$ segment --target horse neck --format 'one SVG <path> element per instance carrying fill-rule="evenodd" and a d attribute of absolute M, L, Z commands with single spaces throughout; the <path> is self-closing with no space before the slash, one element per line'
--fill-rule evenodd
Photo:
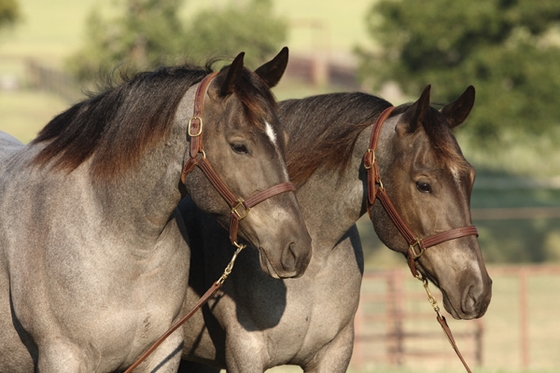
<path fill-rule="evenodd" d="M 114 219 L 126 226 L 134 225 L 132 228 L 145 238 L 158 237 L 169 221 L 171 216 L 184 194 L 180 189 L 180 178 L 183 164 L 189 144 L 186 142 L 187 124 L 192 114 L 196 84 L 188 89 L 184 95 L 178 107 L 175 120 L 169 138 L 161 141 L 159 145 L 149 151 L 143 156 L 136 169 L 131 171 L 126 177 L 120 178 L 117 184 L 105 184 L 99 190 L 103 203 L 110 208 Z"/>
<path fill-rule="evenodd" d="M 118 232 L 120 230 L 137 232 L 141 239 L 155 238 L 159 236 L 181 198 L 182 194 L 179 188 L 182 163 L 186 144 L 185 140 L 175 139 L 162 144 L 145 154 L 135 168 L 113 181 L 105 181 L 95 182 L 94 189 L 97 201 L 102 204 L 104 214 Z M 184 138 L 184 131 L 173 131 L 182 133 Z"/>
<path fill-rule="evenodd" d="M 352 157 L 346 169 L 341 172 L 320 166 L 298 190 L 297 194 L 306 225 L 314 243 L 321 241 L 321 245 L 314 245 L 314 254 L 323 249 L 329 251 L 357 221 L 365 212 L 365 176 L 362 172 L 363 156 L 367 149 L 372 126 L 368 126 L 359 134 L 352 153 Z"/>

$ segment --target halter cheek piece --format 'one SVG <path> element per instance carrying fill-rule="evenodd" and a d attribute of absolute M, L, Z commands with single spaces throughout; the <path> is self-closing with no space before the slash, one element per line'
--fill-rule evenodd
<path fill-rule="evenodd" d="M 252 207 L 269 198 L 285 192 L 295 192 L 296 188 L 291 182 L 286 182 L 275 185 L 257 193 L 246 199 L 235 196 L 219 176 L 209 162 L 203 149 L 203 117 L 204 99 L 208 86 L 217 73 L 212 73 L 203 79 L 197 88 L 194 100 L 193 116 L 189 121 L 187 133 L 190 138 L 190 143 L 189 158 L 184 166 L 181 177 L 182 182 L 185 183 L 186 176 L 197 166 L 201 169 L 211 183 L 228 204 L 231 208 L 231 212 L 229 228 L 229 236 L 232 243 L 237 246 L 237 237 L 239 221 L 246 217 Z"/>
<path fill-rule="evenodd" d="M 371 209 L 376 199 L 379 199 L 382 205 L 397 228 L 409 245 L 407 253 L 407 262 L 414 277 L 422 281 L 428 296 L 429 301 L 437 314 L 437 319 L 444 331 L 457 355 L 468 372 L 470 373 L 471 371 L 462 356 L 456 344 L 450 329 L 444 317 L 440 312 L 439 307 L 436 300 L 428 289 L 428 282 L 424 276 L 416 270 L 416 260 L 422 256 L 425 250 L 440 243 L 459 238 L 472 235 L 478 236 L 478 232 L 475 226 L 472 225 L 453 229 L 432 235 L 422 239 L 415 235 L 403 219 L 396 209 L 385 189 L 382 182 L 378 163 L 376 160 L 375 155 L 382 126 L 394 109 L 393 105 L 384 110 L 379 116 L 374 124 L 370 140 L 369 147 L 364 156 L 364 166 L 367 171 L 367 207 L 368 213 L 371 218 Z"/>

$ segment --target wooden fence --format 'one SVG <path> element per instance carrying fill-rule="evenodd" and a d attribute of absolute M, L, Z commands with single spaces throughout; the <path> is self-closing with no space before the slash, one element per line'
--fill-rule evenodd
<path fill-rule="evenodd" d="M 357 79 L 356 69 L 353 66 L 332 62 L 322 55 L 319 54 L 311 57 L 299 56 L 290 56 L 290 60 L 286 70 L 286 77 L 293 79 L 298 79 L 303 83 L 315 86 L 323 86 L 327 85 L 334 86 L 349 90 L 356 90 L 361 87 Z"/>
<path fill-rule="evenodd" d="M 402 366 L 418 361 L 423 364 L 430 360 L 435 361 L 448 361 L 455 356 L 451 347 L 442 345 L 446 338 L 436 320 L 436 315 L 428 300 L 421 282 L 411 276 L 409 270 L 370 271 L 365 273 L 362 288 L 360 304 L 355 321 L 356 330 L 355 343 L 352 365 L 354 369 L 363 370 L 371 364 Z M 452 331 L 464 356 L 471 365 L 480 366 L 484 360 L 482 351 L 484 327 L 480 320 Z M 443 307 L 441 296 L 434 286 L 430 285 L 432 292 L 436 297 L 441 309 Z M 447 319 L 452 318 L 446 314 Z"/>
<path fill-rule="evenodd" d="M 58 95 L 70 103 L 74 103 L 79 99 L 83 99 L 84 95 L 81 91 L 79 84 L 69 75 L 61 71 L 45 66 L 34 60 L 28 59 L 26 62 L 26 68 L 27 82 L 30 87 L 36 89 L 47 91 Z"/>
<path fill-rule="evenodd" d="M 298 80 L 305 84 L 317 86 L 328 85 L 339 87 L 343 89 L 354 90 L 359 89 L 359 84 L 357 80 L 355 68 L 350 65 L 332 62 L 320 55 L 309 57 L 308 56 L 290 56 L 290 62 L 287 67 L 286 76 L 291 79 Z M 39 61 L 32 59 L 12 58 L 24 66 L 23 77 L 24 85 L 30 88 L 51 92 L 61 97 L 71 104 L 85 97 L 79 84 L 68 74 L 64 72 L 45 65 Z M 5 60 L 10 57 L 0 56 L 0 60 Z"/>
<path fill-rule="evenodd" d="M 546 329 L 556 329 L 560 324 L 556 315 L 560 299 L 557 292 L 560 287 L 560 266 L 514 266 L 510 267 L 490 267 L 489 272 L 494 281 L 494 292 L 492 302 L 486 315 L 478 320 L 453 320 L 451 316 L 444 312 L 460 349 L 471 368 L 488 367 L 495 369 L 552 369 L 559 366 L 560 360 L 556 350 L 560 343 L 560 331 L 548 333 Z M 355 371 L 363 371 L 376 366 L 397 366 L 414 367 L 419 371 L 441 370 L 461 372 L 463 369 L 435 318 L 435 314 L 428 300 L 422 284 L 411 276 L 408 270 L 404 269 L 368 271 L 364 275 L 360 304 L 355 321 L 356 330 L 354 352 L 350 367 Z M 434 285 L 429 286 L 443 310 L 441 295 Z"/>

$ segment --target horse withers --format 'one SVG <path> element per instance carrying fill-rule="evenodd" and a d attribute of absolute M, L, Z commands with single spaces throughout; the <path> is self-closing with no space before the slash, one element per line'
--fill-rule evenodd
<path fill-rule="evenodd" d="M 108 372 L 124 370 L 180 316 L 188 279 L 190 251 L 181 233 L 184 229 L 182 220 L 174 211 L 177 204 L 188 193 L 201 209 L 228 225 L 233 214 L 222 189 L 239 198 L 237 209 L 243 208 L 244 200 L 277 185 L 285 186 L 288 180 L 284 157 L 286 133 L 277 116 L 277 105 L 270 91 L 284 73 L 288 56 L 285 48 L 277 57 L 253 72 L 243 67 L 243 53 L 215 75 L 208 68 L 164 67 L 152 72 L 141 73 L 112 88 L 75 105 L 52 120 L 29 145 L 25 146 L 4 134 L 0 136 L 0 249 L 0 372 Z M 252 208 L 241 221 L 237 215 L 240 236 L 260 250 L 264 271 L 275 278 L 300 276 L 310 261 L 310 238 L 299 212 L 299 206 L 292 189 L 284 188 Z M 136 372 L 175 372 L 179 363 L 182 335 L 175 332 Z M 212 178 L 221 180 L 219 194 L 207 177 L 203 167 L 215 170 Z M 185 173 L 184 164 L 194 165 Z"/>
<path fill-rule="evenodd" d="M 280 116 L 292 138 L 286 155 L 290 178 L 298 187 L 297 194 L 308 229 L 312 237 L 313 257 L 305 274 L 297 279 L 275 280 L 260 274 L 257 256 L 250 252 L 243 253 L 223 289 L 223 293 L 184 327 L 185 343 L 183 358 L 211 365 L 216 369 L 227 368 L 228 372 L 262 372 L 271 367 L 285 364 L 298 365 L 308 372 L 345 372 L 351 357 L 354 339 L 354 317 L 358 304 L 363 267 L 363 254 L 355 223 L 366 211 L 368 203 L 368 165 L 364 165 L 364 155 L 370 152 L 370 139 L 376 120 L 391 104 L 380 98 L 363 93 L 336 93 L 280 102 Z M 465 121 L 474 104 L 475 91 L 471 86 L 455 101 L 438 110 L 430 106 L 430 90 L 428 86 L 416 102 L 396 107 L 386 121 L 375 127 L 379 132 L 375 157 L 383 188 L 406 224 L 420 239 L 471 225 L 470 198 L 475 176 L 474 169 L 464 158 L 451 130 Z M 429 248 L 415 260 L 415 268 L 442 290 L 445 308 L 456 318 L 469 319 L 483 316 L 491 300 L 491 284 L 476 236 L 471 234 L 443 242 Z M 192 249 L 190 286 L 186 303 L 193 302 L 218 273 L 227 257 L 215 248 L 228 245 L 227 234 L 191 203 L 182 202 L 180 209 L 189 226 L 201 228 L 190 234 Z M 409 244 L 380 202 L 375 202 L 371 209 L 371 220 L 380 239 L 391 249 L 408 256 Z M 180 372 L 211 371 L 182 361 Z M 373 192 L 382 186 L 376 183 Z"/>

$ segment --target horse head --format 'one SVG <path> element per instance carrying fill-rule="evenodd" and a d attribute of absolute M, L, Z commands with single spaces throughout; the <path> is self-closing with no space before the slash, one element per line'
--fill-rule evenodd
<path fill-rule="evenodd" d="M 474 104 L 475 92 L 472 85 L 455 101 L 445 106 L 439 111 L 430 106 L 430 88 L 428 85 L 417 102 L 394 112 L 403 112 L 389 118 L 380 139 L 380 150 L 378 156 L 383 189 L 390 198 L 404 225 L 408 226 L 412 239 L 407 239 L 391 218 L 381 203 L 376 203 L 371 210 L 374 227 L 381 240 L 390 248 L 408 256 L 414 273 L 414 267 L 422 274 L 442 290 L 446 310 L 456 319 L 468 319 L 480 317 L 485 313 L 491 298 L 491 280 L 487 273 L 474 227 L 471 222 L 470 199 L 475 177 L 474 168 L 465 160 L 451 130 L 465 121 Z M 444 232 L 456 232 L 467 227 L 465 235 L 460 233 L 443 240 L 436 239 L 432 247 L 422 247 L 424 238 L 445 236 Z"/>
<path fill-rule="evenodd" d="M 299 212 L 299 206 L 294 193 L 295 189 L 289 181 L 284 156 L 287 140 L 287 134 L 276 113 L 277 105 L 269 89 L 276 85 L 283 74 L 288 61 L 288 51 L 285 47 L 276 57 L 253 72 L 243 66 L 243 53 L 239 54 L 230 65 L 226 66 L 209 81 L 205 91 L 199 94 L 204 104 L 204 111 L 195 130 L 189 127 L 190 149 L 187 153 L 185 163 L 194 171 L 185 178 L 186 188 L 194 202 L 205 211 L 213 215 L 223 225 L 230 228 L 230 239 L 235 242 L 238 223 L 240 236 L 259 249 L 262 270 L 275 278 L 296 277 L 302 275 L 311 259 L 310 237 Z M 209 163 L 222 181 L 218 187 L 211 181 L 214 177 L 205 177 L 205 166 L 195 170 L 194 165 L 200 165 L 199 160 Z M 192 152 L 192 143 L 198 141 L 198 149 Z M 204 147 L 198 136 L 204 133 Z M 222 192 L 225 187 L 231 192 Z"/>

